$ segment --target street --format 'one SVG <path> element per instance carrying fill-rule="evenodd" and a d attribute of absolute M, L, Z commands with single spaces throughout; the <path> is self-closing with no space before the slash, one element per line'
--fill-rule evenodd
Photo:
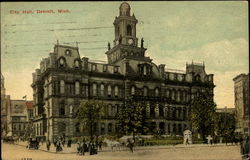
<path fill-rule="evenodd" d="M 96 155 L 90 156 L 88 153 L 84 156 L 80 156 L 75 153 L 68 153 L 64 152 L 60 153 L 48 152 L 44 150 L 29 150 L 25 148 L 25 146 L 9 144 L 2 143 L 2 159 L 5 160 L 84 160 L 129 160 L 140 160 L 144 159 L 153 160 L 151 159 L 158 160 L 156 159 L 163 160 L 163 159 L 170 160 L 241 160 L 240 149 L 239 145 L 228 146 L 224 145 L 211 145 L 213 146 L 205 145 L 191 145 L 187 146 L 181 145 L 165 147 L 156 146 L 150 147 L 139 147 L 135 148 L 135 152 L 133 154 L 127 150 L 119 151 L 117 150 L 113 152 L 107 151 L 100 152 Z"/>

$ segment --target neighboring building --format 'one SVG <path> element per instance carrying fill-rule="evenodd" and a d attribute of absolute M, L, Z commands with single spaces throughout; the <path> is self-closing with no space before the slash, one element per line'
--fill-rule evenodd
<path fill-rule="evenodd" d="M 145 56 L 146 49 L 143 44 L 144 39 L 141 39 L 141 43 L 138 47 L 138 39 L 136 36 L 136 28 L 137 20 L 134 15 L 130 16 L 130 7 L 128 3 L 123 2 L 120 7 L 120 12 L 119 16 L 115 18 L 114 25 L 115 30 L 114 47 L 111 47 L 108 43 L 108 50 L 105 54 L 107 55 L 108 63 L 100 63 L 92 61 L 85 57 L 81 58 L 78 47 L 67 46 L 58 44 L 54 46 L 54 52 L 49 54 L 49 57 L 42 60 L 40 64 L 40 68 L 33 73 L 33 84 L 32 82 L 34 105 L 34 113 L 33 126 L 36 137 L 46 137 L 51 140 L 56 136 L 80 136 L 80 125 L 75 116 L 77 112 L 80 101 L 87 101 L 91 99 L 98 99 L 109 105 L 107 105 L 105 118 L 100 123 L 95 125 L 95 132 L 102 134 L 114 134 L 116 121 L 115 116 L 123 105 L 125 100 L 130 97 L 147 103 L 145 107 L 148 125 L 153 132 L 157 127 L 166 134 L 182 134 L 185 129 L 189 128 L 189 124 L 190 100 L 202 93 L 206 94 L 212 98 L 214 91 L 213 74 L 206 74 L 204 64 L 191 63 L 186 65 L 186 71 L 182 72 L 170 70 L 166 71 L 164 64 L 158 65 L 154 64 L 150 58 Z"/>
<path fill-rule="evenodd" d="M 250 135 L 250 125 L 249 120 L 250 116 L 249 101 L 249 74 L 240 74 L 233 79 L 234 83 L 235 102 L 236 114 L 237 123 L 237 127 L 236 131 L 239 132 Z"/>
<path fill-rule="evenodd" d="M 32 101 L 18 100 L 11 100 L 9 95 L 7 95 L 5 99 L 4 107 L 6 108 L 6 116 L 5 121 L 1 121 L 1 124 L 5 126 L 6 126 L 4 132 L 6 133 L 2 136 L 23 136 L 29 134 L 27 129 L 28 125 L 30 127 L 32 127 L 32 118 L 29 116 L 32 116 L 33 112 L 33 105 L 30 104 L 34 103 Z M 31 129 L 30 133 L 32 131 Z"/>
<path fill-rule="evenodd" d="M 7 126 L 6 125 L 7 117 L 7 113 L 5 103 L 6 90 L 4 84 L 4 78 L 2 74 L 1 75 L 1 135 L 4 136 L 6 135 Z"/>

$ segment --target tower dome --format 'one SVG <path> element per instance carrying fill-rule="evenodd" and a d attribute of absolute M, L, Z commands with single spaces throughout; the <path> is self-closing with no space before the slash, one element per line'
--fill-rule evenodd
<path fill-rule="evenodd" d="M 131 9 L 129 4 L 127 2 L 123 2 L 120 6 L 120 16 L 130 16 L 130 9 Z"/>

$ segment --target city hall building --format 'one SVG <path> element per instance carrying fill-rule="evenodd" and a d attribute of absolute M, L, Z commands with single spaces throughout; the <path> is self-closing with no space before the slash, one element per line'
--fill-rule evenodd
<path fill-rule="evenodd" d="M 173 135 L 182 134 L 184 130 L 189 128 L 190 100 L 201 93 L 205 93 L 213 98 L 213 90 L 215 86 L 213 82 L 213 74 L 206 74 L 204 64 L 198 64 L 194 63 L 186 64 L 186 71 L 181 73 L 173 71 L 166 71 L 164 64 L 156 65 L 150 58 L 145 56 L 146 49 L 143 44 L 144 39 L 139 39 L 136 35 L 136 25 L 138 21 L 135 16 L 130 14 L 130 5 L 124 1 L 120 6 L 119 16 L 115 18 L 114 23 L 115 34 L 113 42 L 113 47 L 109 44 L 106 53 L 108 62 L 106 64 L 94 62 L 85 57 L 80 57 L 79 51 L 79 47 L 68 46 L 57 44 L 54 47 L 54 52 L 49 54 L 49 57 L 42 60 L 40 64 L 40 68 L 35 70 L 33 74 L 33 81 L 32 85 L 35 106 L 33 124 L 34 132 L 37 137 L 45 137 L 52 139 L 56 136 L 64 136 L 73 137 L 82 135 L 80 124 L 76 118 L 76 114 L 81 101 L 87 101 L 93 99 L 97 99 L 107 104 L 106 114 L 102 121 L 94 127 L 95 132 L 101 135 L 114 134 L 116 131 L 116 120 L 115 116 L 124 105 L 124 101 L 131 96 L 135 100 L 142 101 L 146 104 L 145 106 L 147 121 L 151 130 L 160 129 L 163 134 Z"/>

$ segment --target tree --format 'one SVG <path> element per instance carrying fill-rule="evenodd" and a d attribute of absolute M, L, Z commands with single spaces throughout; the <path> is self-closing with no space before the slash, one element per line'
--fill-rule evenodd
<path fill-rule="evenodd" d="M 193 99 L 191 105 L 191 113 L 190 118 L 191 124 L 193 129 L 197 130 L 199 134 L 203 135 L 202 136 L 203 141 L 205 141 L 206 135 L 213 134 L 214 132 L 215 119 L 216 105 L 213 100 L 212 98 L 207 97 L 204 95 L 200 95 L 200 96 Z"/>
<path fill-rule="evenodd" d="M 216 121 L 215 130 L 218 136 L 223 137 L 226 141 L 228 140 L 232 140 L 234 138 L 235 134 L 236 122 L 235 115 L 231 113 L 221 112 L 223 113 L 216 113 Z"/>
<path fill-rule="evenodd" d="M 132 134 L 134 140 L 135 142 L 135 136 L 139 134 L 143 134 L 147 132 L 148 128 L 146 127 L 146 123 L 145 118 L 146 120 L 145 114 L 146 116 L 145 108 L 142 102 L 134 101 L 131 99 L 129 99 L 125 101 L 124 107 L 122 107 L 118 114 L 117 119 L 117 125 L 118 133 L 122 135 L 127 135 Z"/>
<path fill-rule="evenodd" d="M 98 124 L 98 123 L 104 114 L 105 103 L 94 100 L 90 100 L 88 101 L 83 101 L 80 103 L 79 110 L 77 114 L 77 118 L 79 121 L 83 126 L 83 128 L 87 130 L 90 136 L 91 140 L 91 142 L 94 138 L 94 125 Z"/>

